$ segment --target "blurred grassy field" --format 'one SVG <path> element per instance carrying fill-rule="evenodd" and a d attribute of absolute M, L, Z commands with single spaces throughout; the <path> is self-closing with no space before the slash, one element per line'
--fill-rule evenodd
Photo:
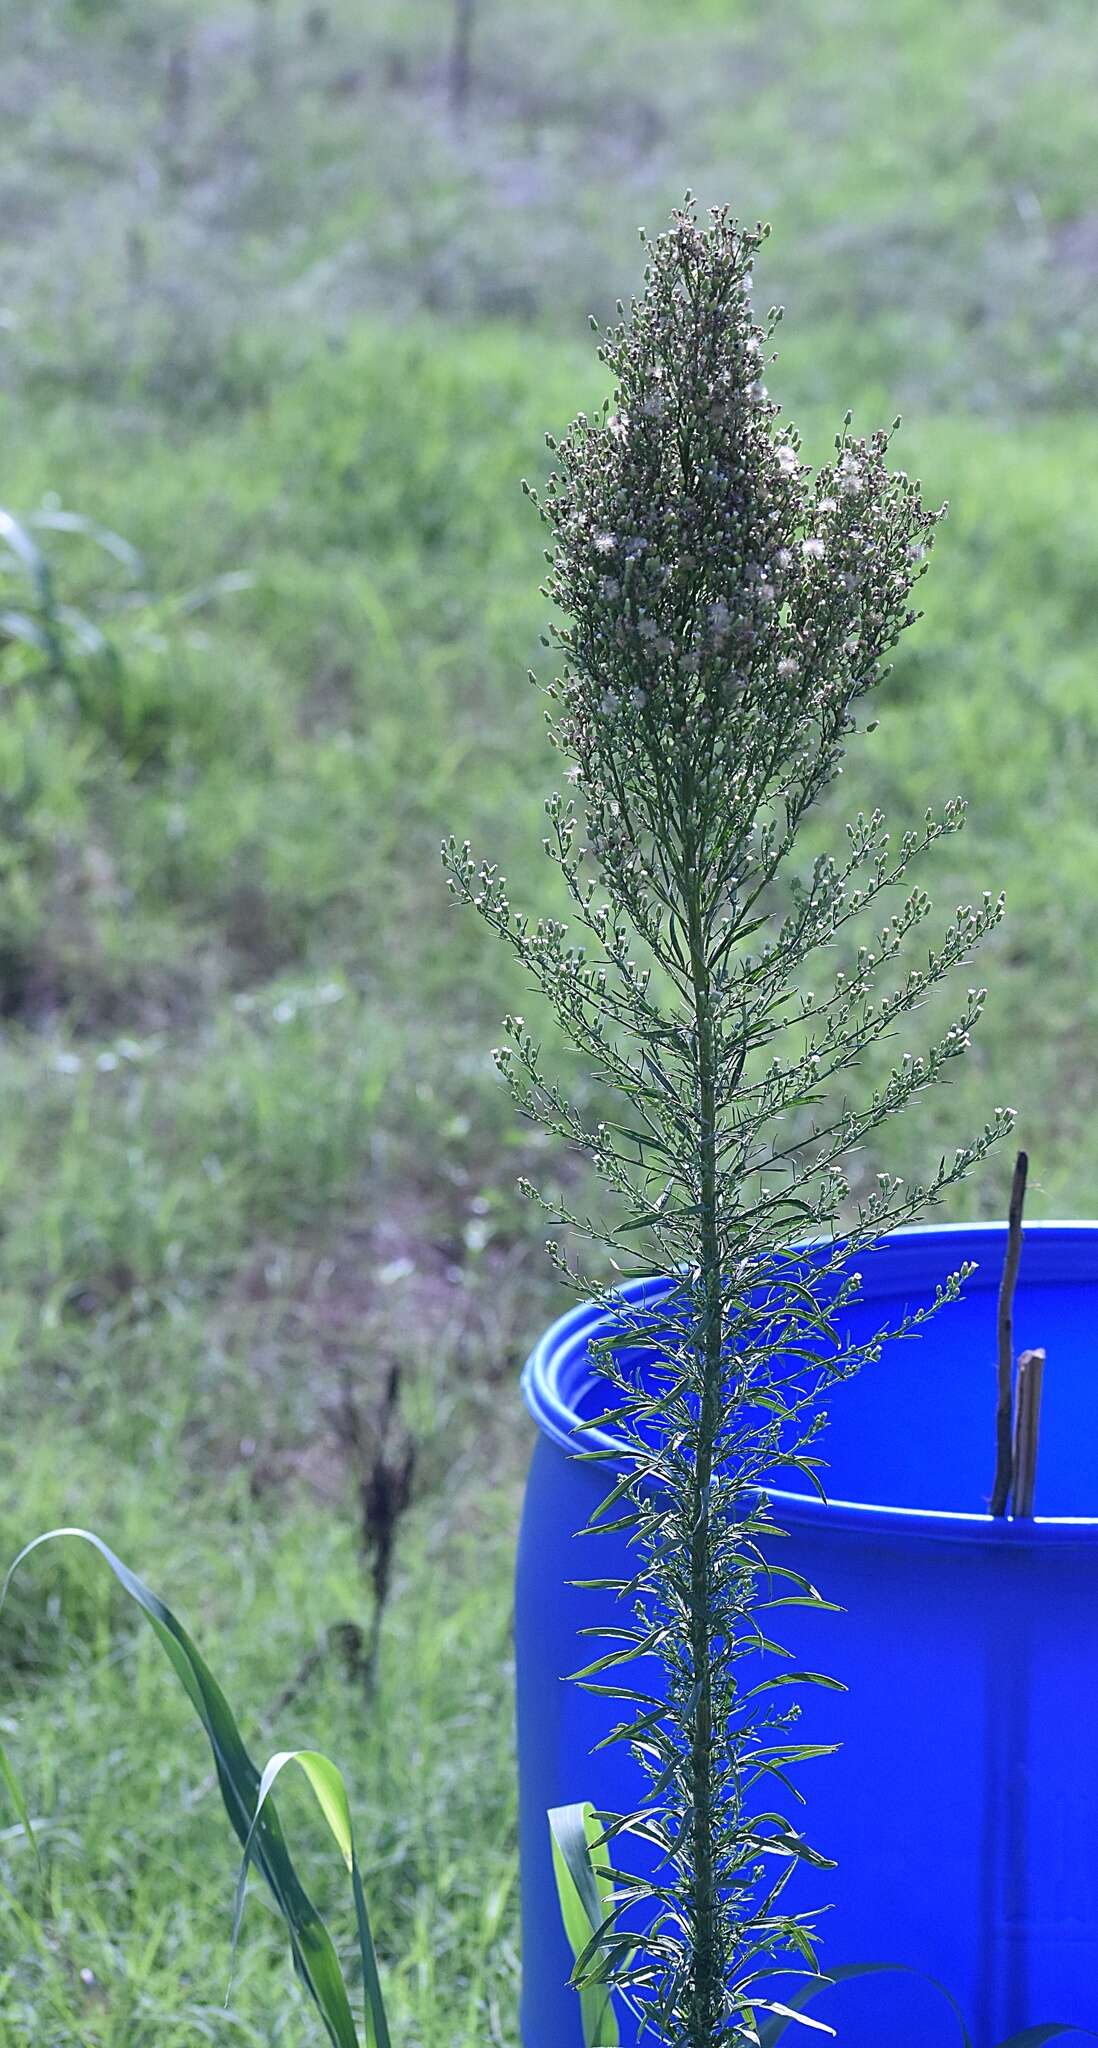
<path fill-rule="evenodd" d="M 759 292 L 789 309 L 774 387 L 818 450 L 849 403 L 866 426 L 904 409 L 903 460 L 952 505 L 916 629 L 830 819 L 878 801 L 905 823 L 956 790 L 970 797 L 971 826 L 931 885 L 943 905 L 1005 885 L 1010 919 L 980 968 L 993 1002 L 964 1077 L 890 1141 L 887 1164 L 913 1174 L 994 1102 L 1014 1102 L 1032 1158 L 1032 1214 L 1092 1213 L 1098 1205 L 1098 711 L 1093 624 L 1098 586 L 1098 224 L 1092 115 L 1098 59 L 1089 6 L 816 0 L 479 4 L 464 86 L 446 4 L 43 0 L 0 26 L 0 502 L 24 516 L 55 499 L 127 536 L 145 565 L 131 570 L 76 534 L 51 538 L 58 589 L 117 642 L 119 663 L 83 659 L 63 686 L 20 673 L 0 646 L 0 1002 L 1 1554 L 52 1520 L 91 1523 L 182 1609 L 260 1748 L 310 1739 L 346 1762 L 361 1817 L 384 1966 L 403 2043 L 513 2042 L 517 1981 L 508 1622 L 510 1560 L 526 1442 L 514 1369 L 556 1298 L 513 1179 L 534 1148 L 498 1097 L 487 1052 L 517 985 L 443 894 L 436 844 L 451 827 L 501 857 L 519 894 L 544 902 L 539 808 L 553 771 L 524 671 L 538 662 L 540 534 L 517 486 L 543 464 L 543 435 L 600 394 L 584 324 L 637 279 L 636 224 L 654 228 L 687 186 L 776 225 Z M 4 1623 L 0 1730 L 26 1775 L 46 1852 L 41 1876 L 14 1828 L 0 1825 L 0 2040 L 6 2048 L 149 2048 L 187 2042 L 315 2044 L 320 2034 L 286 1977 L 280 1936 L 257 1899 L 227 2013 L 230 1844 L 199 1746 L 156 1658 L 85 1561 L 34 1561 Z M 374 1429 L 392 1365 L 418 1459 L 371 1707 L 338 1645 L 371 1621 L 347 1403 Z M 966 1189 L 955 1213 L 1000 1212 L 1009 1161 Z"/>

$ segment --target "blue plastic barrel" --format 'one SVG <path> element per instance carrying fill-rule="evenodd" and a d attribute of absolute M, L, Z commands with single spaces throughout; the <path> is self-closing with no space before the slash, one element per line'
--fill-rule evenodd
<path fill-rule="evenodd" d="M 936 1285 L 967 1258 L 979 1263 L 961 1301 L 835 1391 L 824 1448 L 828 1502 L 788 1492 L 771 1496 L 787 1536 L 779 1560 L 806 1574 L 844 1613 L 786 1609 L 781 1636 L 799 1665 L 838 1676 L 848 1691 L 801 1690 L 803 1740 L 841 1743 L 838 1755 L 806 1765 L 799 1778 L 808 1805 L 791 1816 L 838 1869 L 799 1872 L 783 1898 L 791 1910 L 830 1905 L 819 1921 L 821 1963 L 896 1962 L 914 1973 L 830 1989 L 812 2010 L 837 2028 L 841 2048 L 956 2048 L 958 2023 L 926 1975 L 949 1987 L 981 2048 L 1039 2020 L 1098 2028 L 1098 1224 L 1029 1225 L 1015 1305 L 1015 1350 L 1041 1345 L 1047 1353 L 1034 1521 L 993 1521 L 985 1512 L 994 1468 L 995 1306 L 1006 1233 L 1000 1224 L 898 1232 L 862 1261 L 863 1293 L 843 1318 L 855 1338 L 932 1298 Z M 582 1304 L 550 1329 L 525 1366 L 524 1396 L 539 1427 L 518 1547 L 516 1617 L 525 2048 L 581 2048 L 579 2012 L 556 1901 L 545 1816 L 549 1806 L 588 1798 L 608 1810 L 627 1810 L 642 1796 L 643 1776 L 621 1744 L 591 1755 L 619 1715 L 613 1704 L 563 1681 L 596 1651 L 577 1631 L 618 1620 L 612 1596 L 570 1588 L 570 1578 L 616 1575 L 628 1554 L 619 1536 L 577 1536 L 607 1485 L 605 1466 L 576 1464 L 574 1426 L 609 1404 L 587 1350 L 601 1312 Z M 620 2015 L 623 2044 L 635 2039 L 628 2013 Z"/>

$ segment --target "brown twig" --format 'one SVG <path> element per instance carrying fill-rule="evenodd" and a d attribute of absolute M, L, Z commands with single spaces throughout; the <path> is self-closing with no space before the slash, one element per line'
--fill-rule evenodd
<path fill-rule="evenodd" d="M 1043 1347 L 1024 1350 L 1018 1360 L 1013 1455 L 1014 1472 L 1012 1510 L 1015 1518 L 1033 1516 L 1034 1506 L 1039 1427 L 1045 1353 Z"/>
<path fill-rule="evenodd" d="M 1011 1490 L 1013 1448 L 1012 1443 L 1013 1405 L 1013 1297 L 1020 1263 L 1022 1244 L 1022 1221 L 1028 1165 L 1027 1153 L 1020 1151 L 1015 1164 L 1008 1215 L 1008 1239 L 998 1303 L 998 1345 L 995 1478 L 989 1505 L 992 1516 L 1005 1517 Z"/>

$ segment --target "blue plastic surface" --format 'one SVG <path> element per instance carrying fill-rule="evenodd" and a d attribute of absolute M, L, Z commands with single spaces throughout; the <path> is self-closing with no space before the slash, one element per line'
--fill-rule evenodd
<path fill-rule="evenodd" d="M 784 1898 L 791 1910 L 830 1905 L 819 1925 L 821 1963 L 901 1962 L 948 1985 L 982 2048 L 1038 2020 L 1098 2026 L 1098 1224 L 1028 1226 L 1015 1311 L 1015 1349 L 1042 1344 L 1047 1353 L 1035 1521 L 993 1522 L 985 1512 L 994 1463 L 995 1303 L 1006 1232 L 999 1224 L 899 1232 L 862 1261 L 862 1298 L 843 1315 L 856 1336 L 897 1318 L 967 1258 L 980 1263 L 962 1301 L 835 1392 L 824 1449 L 829 1502 L 793 1494 L 772 1495 L 786 1533 L 780 1561 L 807 1574 L 844 1614 L 786 1609 L 781 1636 L 799 1665 L 835 1674 L 849 1691 L 802 1690 L 801 1737 L 842 1744 L 838 1755 L 807 1765 L 799 1778 L 808 1806 L 790 1815 L 839 1868 L 799 1872 Z M 619 1811 L 642 1795 L 643 1776 L 621 1745 L 590 1754 L 619 1716 L 614 1706 L 563 1680 L 599 1650 L 577 1630 L 618 1620 L 612 1596 L 568 1587 L 569 1578 L 614 1575 L 628 1553 L 615 1535 L 576 1537 L 607 1485 L 605 1467 L 577 1464 L 568 1452 L 576 1419 L 595 1416 L 606 1401 L 587 1354 L 598 1311 L 582 1305 L 553 1325 L 527 1363 L 523 1392 L 539 1426 L 518 1547 L 516 1625 L 525 2048 L 583 2048 L 555 1895 L 545 1814 L 550 1805 L 585 1798 Z M 841 2048 L 955 2048 L 959 2029 L 942 1997 L 914 1975 L 829 1990 L 812 2011 L 836 2027 Z M 633 2040 L 627 2013 L 621 2014 L 622 2043 Z"/>

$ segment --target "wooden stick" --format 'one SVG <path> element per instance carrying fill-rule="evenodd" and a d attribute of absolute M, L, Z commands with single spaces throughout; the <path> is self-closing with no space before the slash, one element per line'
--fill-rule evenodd
<path fill-rule="evenodd" d="M 1043 1348 L 1023 1350 L 1018 1359 L 1013 1457 L 1013 1514 L 1015 1518 L 1032 1516 L 1034 1507 L 1038 1441 L 1045 1352 Z"/>
<path fill-rule="evenodd" d="M 1013 1360 L 1013 1298 L 1022 1250 L 1022 1220 L 1028 1165 L 1027 1153 L 1020 1151 L 1015 1164 L 1008 1215 L 1008 1239 L 998 1303 L 998 1358 L 996 1424 L 996 1468 L 989 1508 L 994 1517 L 1006 1516 L 1011 1487 L 1012 1471 Z"/>

